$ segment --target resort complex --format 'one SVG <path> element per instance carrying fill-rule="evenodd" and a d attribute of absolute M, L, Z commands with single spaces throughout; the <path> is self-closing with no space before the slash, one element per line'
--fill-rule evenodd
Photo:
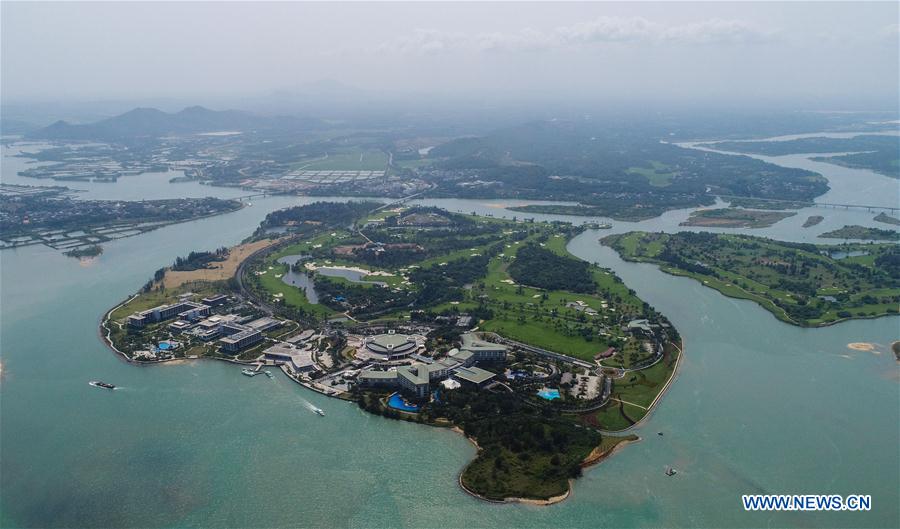
<path fill-rule="evenodd" d="M 109 345 L 130 361 L 147 363 L 206 358 L 244 365 L 243 374 L 251 377 L 273 366 L 298 383 L 322 394 L 353 402 L 371 413 L 438 426 L 456 426 L 481 447 L 478 457 L 461 474 L 460 483 L 466 491 L 487 499 L 563 497 L 584 464 L 596 463 L 632 436 L 603 433 L 626 430 L 642 420 L 653 408 L 675 371 L 680 355 L 679 335 L 663 316 L 641 301 L 611 272 L 569 255 L 565 243 L 583 229 L 566 224 L 488 219 L 431 208 L 385 207 L 374 202 L 313 203 L 270 213 L 250 240 L 234 248 L 195 253 L 156 273 L 138 294 L 109 311 L 102 326 Z M 509 468 L 496 477 L 490 468 Z"/>
<path fill-rule="evenodd" d="M 505 362 L 507 347 L 479 340 L 473 333 L 462 334 L 462 349 L 452 349 L 446 357 L 438 359 L 421 356 L 416 356 L 422 362 L 415 362 L 408 365 L 394 366 L 384 369 L 363 369 L 358 376 L 358 380 L 361 385 L 376 387 L 392 387 L 401 388 L 420 398 L 424 398 L 429 392 L 431 384 L 445 380 L 450 377 L 478 388 L 484 387 L 495 378 L 495 374 L 472 365 L 480 361 Z M 406 343 L 413 342 L 409 337 L 394 334 L 397 341 L 407 339 Z M 366 343 L 368 347 L 372 340 L 367 338 Z M 386 335 L 382 335 L 373 339 L 381 338 Z"/>

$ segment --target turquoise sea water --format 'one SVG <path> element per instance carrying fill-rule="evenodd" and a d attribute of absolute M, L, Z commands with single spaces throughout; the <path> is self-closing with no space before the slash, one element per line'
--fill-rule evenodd
<path fill-rule="evenodd" d="M 751 302 L 726 298 L 692 280 L 663 274 L 655 266 L 626 263 L 596 240 L 610 231 L 588 230 L 569 244 L 571 252 L 615 269 L 638 294 L 669 317 L 685 338 L 685 357 L 677 379 L 650 418 L 635 432 L 644 439 L 584 473 L 567 501 L 550 507 L 485 504 L 459 491 L 455 476 L 475 453 L 471 444 L 452 432 L 372 416 L 347 403 L 317 395 L 278 375 L 273 379 L 242 377 L 239 367 L 207 360 L 144 368 L 124 363 L 101 344 L 96 326 L 105 311 L 141 286 L 155 269 L 192 250 L 231 245 L 251 233 L 267 211 L 312 199 L 279 197 L 256 201 L 250 208 L 109 243 L 98 259 L 83 263 L 41 246 L 0 252 L 0 499 L 0 524 L 4 527 L 549 527 L 897 527 L 900 523 L 897 494 L 900 489 L 900 371 L 885 347 L 900 336 L 898 317 L 854 321 L 820 329 L 802 329 L 783 324 Z M 857 493 L 873 495 L 873 511 L 865 513 L 745 513 L 740 506 L 741 493 Z M 845 223 L 869 224 L 874 214 L 817 209 L 827 220 L 815 228 L 800 229 L 806 212 L 756 233 L 792 240 L 814 240 L 815 234 Z M 628 229 L 675 230 L 688 211 L 678 211 L 639 224 L 614 222 L 613 232 Z M 496 201 L 428 201 L 454 209 L 523 216 L 497 207 Z M 87 385 L 90 380 L 106 380 L 122 388 L 110 393 Z M 869 174 L 859 187 L 888 186 L 883 177 Z M 879 344 L 875 352 L 848 349 L 852 341 Z M 310 413 L 305 400 L 326 411 L 326 418 Z M 128 181 L 100 185 L 109 195 Z M 831 166 L 830 178 L 843 179 L 846 170 Z M 679 471 L 673 478 L 663 474 L 669 464 Z"/>

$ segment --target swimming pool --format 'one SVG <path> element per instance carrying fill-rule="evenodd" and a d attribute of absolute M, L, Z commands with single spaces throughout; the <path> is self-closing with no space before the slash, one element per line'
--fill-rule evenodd
<path fill-rule="evenodd" d="M 419 412 L 419 405 L 410 405 L 406 403 L 399 393 L 394 393 L 389 397 L 388 404 L 389 407 L 398 410 L 408 412 Z"/>
<path fill-rule="evenodd" d="M 520 379 L 524 379 L 530 377 L 532 373 L 522 370 L 511 370 L 506 376 L 508 380 Z"/>
<path fill-rule="evenodd" d="M 159 351 L 160 350 L 163 351 L 168 350 L 171 348 L 171 344 L 170 344 L 166 342 L 160 342 L 157 347 Z"/>
<path fill-rule="evenodd" d="M 538 396 L 547 400 L 552 400 L 560 398 L 560 393 L 558 389 L 543 388 L 537 392 Z"/>

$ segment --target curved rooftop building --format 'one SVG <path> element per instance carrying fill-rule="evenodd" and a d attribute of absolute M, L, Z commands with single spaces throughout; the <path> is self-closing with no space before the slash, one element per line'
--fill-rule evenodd
<path fill-rule="evenodd" d="M 364 344 L 366 350 L 371 353 L 382 357 L 388 359 L 402 358 L 411 354 L 417 349 L 417 344 L 415 340 L 412 336 L 404 334 L 389 333 L 366 337 Z"/>

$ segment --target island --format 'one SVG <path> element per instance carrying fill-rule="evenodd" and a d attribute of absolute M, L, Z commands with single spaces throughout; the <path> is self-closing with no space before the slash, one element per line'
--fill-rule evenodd
<path fill-rule="evenodd" d="M 512 211 L 527 213 L 556 215 L 579 216 L 585 217 L 596 216 L 613 216 L 619 220 L 632 221 L 636 221 L 645 220 L 654 216 L 647 213 L 621 213 L 607 207 L 592 205 L 592 206 L 580 204 L 528 204 L 530 205 L 514 206 L 506 208 Z"/>
<path fill-rule="evenodd" d="M 868 240 L 879 240 L 896 241 L 900 240 L 900 232 L 892 230 L 875 228 L 856 225 L 845 225 L 844 227 L 820 234 L 819 238 L 845 239 Z"/>
<path fill-rule="evenodd" d="M 113 200 L 82 200 L 72 198 L 71 191 L 63 187 L 38 187 L 1 184 L 0 189 L 0 249 L 42 244 L 77 257 L 99 254 L 101 243 L 150 231 L 168 225 L 235 211 L 242 207 L 240 200 L 228 200 L 211 197 L 133 201 Z"/>
<path fill-rule="evenodd" d="M 746 235 L 682 232 L 674 234 L 636 232 L 606 236 L 602 242 L 616 250 L 625 260 L 655 263 L 668 273 L 690 277 L 730 297 L 752 300 L 786 323 L 807 327 L 830 325 L 850 318 L 869 318 L 898 313 L 900 298 L 900 248 L 893 244 L 863 244 L 821 245 L 786 242 Z"/>
<path fill-rule="evenodd" d="M 723 228 L 761 228 L 768 227 L 786 218 L 796 215 L 795 212 L 748 210 L 737 208 L 721 208 L 696 211 L 691 213 L 690 217 L 679 225 L 686 226 L 714 227 Z"/>
<path fill-rule="evenodd" d="M 815 204 L 810 201 L 782 200 L 771 198 L 764 199 L 760 198 L 727 196 L 722 194 L 721 198 L 728 200 L 730 208 L 742 208 L 758 210 L 795 210 L 811 207 Z"/>
<path fill-rule="evenodd" d="M 900 225 L 900 219 L 887 214 L 881 211 L 873 220 L 883 223 L 893 225 Z"/>
<path fill-rule="evenodd" d="M 235 247 L 195 252 L 156 272 L 140 291 L 108 312 L 100 326 L 109 347 L 133 363 L 151 363 L 207 358 L 238 364 L 249 379 L 276 367 L 296 382 L 322 394 L 355 402 L 368 413 L 459 431 L 478 447 L 476 457 L 459 474 L 459 487 L 474 496 L 492 502 L 524 501 L 547 505 L 564 499 L 585 467 L 596 464 L 639 437 L 627 432 L 653 410 L 674 377 L 682 352 L 681 336 L 665 317 L 643 301 L 610 270 L 576 258 L 565 249 L 568 241 L 584 229 L 567 223 L 506 220 L 451 213 L 442 209 L 364 202 L 319 202 L 269 213 L 252 236 Z"/>
<path fill-rule="evenodd" d="M 76 247 L 76 248 L 64 252 L 65 256 L 81 259 L 96 257 L 103 253 L 103 248 L 99 245 L 95 244 L 93 245 Z"/>
<path fill-rule="evenodd" d="M 818 215 L 812 215 L 807 218 L 804 222 L 802 226 L 804 228 L 808 228 L 816 225 L 820 223 L 824 220 L 824 216 Z"/>

